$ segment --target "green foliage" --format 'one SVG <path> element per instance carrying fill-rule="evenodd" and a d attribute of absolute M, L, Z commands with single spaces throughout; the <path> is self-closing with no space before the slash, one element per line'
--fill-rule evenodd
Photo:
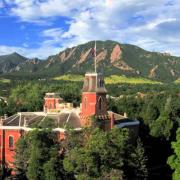
<path fill-rule="evenodd" d="M 109 172 L 104 172 L 101 177 L 100 179 L 105 180 L 123 180 L 124 178 L 123 179 L 124 175 L 123 171 L 117 169 L 113 169 Z"/>
<path fill-rule="evenodd" d="M 143 107 L 141 114 L 142 118 L 143 116 L 144 122 L 145 124 L 149 125 L 159 117 L 160 113 L 159 109 L 156 103 L 153 103 L 155 102 L 151 99 L 147 98 L 147 99 L 144 106 Z M 146 104 L 147 102 L 147 106 Z"/>
<path fill-rule="evenodd" d="M 172 147 L 174 151 L 174 154 L 169 157 L 167 162 L 170 166 L 172 170 L 174 170 L 172 178 L 174 179 L 172 180 L 179 180 L 180 178 L 180 128 L 179 128 L 176 133 L 176 142 L 172 142 Z"/>
<path fill-rule="evenodd" d="M 14 164 L 15 166 L 16 178 L 22 179 L 37 180 L 49 180 L 52 176 L 52 179 L 63 179 L 64 173 L 62 162 L 59 152 L 60 148 L 60 144 L 56 141 L 56 136 L 51 131 L 42 129 L 40 130 L 34 130 L 30 132 L 19 140 L 17 144 L 15 159 L 15 163 Z"/>
<path fill-rule="evenodd" d="M 12 53 L 12 54 L 0 56 L 0 73 L 4 73 L 9 71 L 14 68 L 19 64 L 23 62 L 25 62 L 26 58 L 16 53 Z"/>
<path fill-rule="evenodd" d="M 84 77 L 85 76 L 72 74 L 66 74 L 68 75 L 64 75 L 53 78 L 55 80 L 71 81 L 83 81 Z"/>
<path fill-rule="evenodd" d="M 50 155 L 51 153 L 51 157 L 43 166 L 44 175 L 46 180 L 61 180 L 61 179 L 63 180 L 65 176 L 65 173 L 63 167 L 62 159 L 59 154 L 57 148 L 53 148 L 55 149 L 52 149 Z"/>
<path fill-rule="evenodd" d="M 122 76 L 114 75 L 110 75 L 112 76 L 107 76 L 105 79 L 105 83 L 108 84 L 118 84 L 122 83 L 135 84 L 163 84 L 160 82 L 154 81 L 149 79 L 143 78 L 138 78 Z M 80 75 L 72 74 L 66 74 L 68 75 L 64 75 L 53 78 L 55 80 L 72 81 L 82 81 L 84 80 L 84 76 Z"/>
<path fill-rule="evenodd" d="M 13 110 L 13 109 L 18 107 L 19 109 L 17 110 L 22 111 L 37 111 L 41 109 L 42 109 L 42 98 L 43 94 L 38 92 L 41 90 L 38 84 L 33 84 L 29 83 L 24 86 L 20 85 L 16 88 L 12 90 L 11 95 L 9 98 L 8 102 L 10 107 L 12 107 L 12 112 Z"/>
<path fill-rule="evenodd" d="M 161 82 L 159 82 L 148 79 L 138 77 L 136 78 L 132 77 L 120 76 L 114 75 L 112 75 L 106 78 L 105 79 L 106 84 L 118 84 L 122 83 L 137 84 L 161 84 Z"/>
<path fill-rule="evenodd" d="M 126 130 L 116 129 L 116 128 L 109 132 L 104 132 L 98 129 L 93 130 L 93 131 L 86 141 L 85 142 L 84 140 L 82 145 L 78 145 L 74 147 L 67 153 L 65 158 L 64 161 L 64 166 L 65 170 L 69 172 L 73 172 L 79 176 L 77 177 L 84 175 L 88 177 L 95 178 L 100 177 L 103 173 L 104 172 L 110 172 L 111 168 L 120 169 L 123 165 L 123 155 L 125 152 L 125 148 L 127 145 L 128 136 L 128 132 Z"/>
<path fill-rule="evenodd" d="M 169 155 L 170 141 L 175 141 L 175 131 L 180 125 L 180 97 L 179 95 L 180 87 L 178 83 L 156 84 L 134 84 L 138 78 L 134 76 L 134 80 L 133 84 L 129 84 L 120 82 L 122 77 L 112 76 L 110 84 L 105 85 L 109 95 L 109 109 L 121 114 L 126 112 L 129 118 L 141 120 L 141 124 L 139 132 L 142 140 L 148 154 L 149 163 L 152 169 L 157 166 L 162 167 L 155 174 L 160 174 L 164 175 L 163 170 L 164 172 L 165 160 Z M 56 64 L 51 68 L 55 70 L 50 76 L 47 67 L 46 72 L 46 76 L 39 80 L 32 80 L 32 76 L 26 81 L 27 76 L 8 76 L 3 78 L 12 80 L 8 83 L 0 83 L 0 96 L 5 96 L 8 100 L 8 105 L 2 101 L 0 103 L 0 115 L 8 114 L 9 115 L 16 113 L 18 111 L 38 111 L 42 110 L 43 99 L 45 92 L 59 92 L 61 97 L 70 102 L 74 101 L 74 104 L 79 105 L 82 85 L 82 76 L 74 75 L 69 75 L 61 76 L 62 80 L 56 80 L 48 79 L 49 76 L 53 77 L 59 75 L 58 72 L 62 70 L 67 73 L 67 69 L 62 68 L 65 64 L 61 67 Z M 93 162 L 95 155 L 91 155 L 90 151 L 84 151 L 84 144 L 89 141 L 84 137 L 84 133 L 78 133 L 78 137 L 72 130 L 69 136 L 69 141 L 63 142 L 67 154 L 74 149 L 74 156 L 77 156 L 79 148 L 82 155 L 78 161 L 83 162 L 84 154 L 88 156 L 86 163 L 89 169 L 89 173 L 94 172 L 96 176 L 103 179 L 108 178 L 113 174 L 122 174 L 122 177 L 128 174 L 124 169 L 126 162 L 129 169 L 135 169 L 131 174 L 138 172 L 136 168 L 133 164 L 128 164 L 124 159 L 122 168 L 113 167 L 111 171 L 100 166 L 103 170 L 97 172 L 97 161 Z M 41 163 L 42 167 L 39 171 L 48 179 L 51 175 L 53 178 L 58 170 L 54 171 L 51 167 L 56 167 L 56 164 L 61 167 L 63 166 L 62 161 L 64 162 L 62 157 L 57 159 L 49 154 L 47 160 L 42 164 L 37 152 L 36 156 L 30 153 L 31 151 L 28 140 L 26 139 L 23 141 L 27 142 L 28 148 L 26 147 L 26 143 L 21 145 L 22 149 L 28 149 L 26 150 L 19 151 L 19 158 L 22 157 L 17 163 L 19 167 L 17 170 L 22 177 L 26 176 L 28 164 L 27 162 L 35 162 L 36 160 Z M 39 128 L 54 127 L 51 120 L 44 119 L 46 120 L 33 125 Z M 82 172 L 78 174 L 78 178 L 84 179 L 93 178 L 86 173 Z M 144 66 L 142 76 L 148 73 L 151 67 Z M 128 150 L 126 151 L 130 154 L 138 154 L 136 149 L 132 147 L 132 151 Z M 129 160 L 134 157 L 138 157 L 137 155 L 127 156 L 122 158 Z M 69 162 L 69 168 L 74 174 L 74 167 Z M 103 149 L 99 156 L 103 158 L 104 150 Z M 163 145 L 162 147 L 158 147 L 159 151 L 157 153 L 157 144 Z M 123 76 L 124 80 L 131 81 L 125 78 L 133 75 L 129 75 L 128 74 L 126 77 Z M 153 179 L 154 179 L 153 172 L 148 175 Z M 161 74 L 159 74 L 156 80 L 161 79 Z M 101 150 L 98 144 L 96 152 Z M 116 43 L 112 44 L 110 41 L 109 44 L 113 47 Z M 108 70 L 109 75 L 111 75 L 112 70 Z M 29 161 L 31 155 L 35 156 Z M 47 62 L 43 62 L 43 65 L 47 65 Z M 104 141 L 103 136 L 99 136 L 102 138 L 102 142 Z M 34 78 L 42 78 L 41 74 L 40 76 Z M 161 153 L 163 155 L 161 159 L 156 157 L 161 157 Z M 81 66 L 79 66 L 79 71 L 81 71 Z M 50 149 L 54 149 L 54 145 L 50 148 Z M 124 46 L 125 50 L 129 47 Z M 88 130 L 89 137 L 91 132 Z M 156 154 L 153 158 L 152 153 Z M 86 51 L 90 46 L 88 44 Z M 83 46 L 79 48 L 83 50 Z M 69 63 L 73 65 L 73 61 Z M 138 162 L 138 160 L 134 160 L 134 162 Z M 44 168 L 47 169 L 46 174 Z M 59 61 L 58 56 L 56 61 Z M 113 83 L 115 80 L 117 84 Z M 63 171 L 65 169 L 59 168 Z M 134 54 L 130 54 L 131 57 Z M 89 64 L 86 64 L 88 68 Z M 145 64 L 139 64 L 142 66 Z M 167 77 L 164 74 L 163 77 Z M 166 172 L 168 174 L 168 168 Z"/>
<path fill-rule="evenodd" d="M 133 167 L 134 171 L 135 174 L 131 173 L 134 175 L 131 177 L 137 177 L 138 180 L 146 180 L 148 176 L 147 161 L 148 160 L 146 154 L 145 156 L 145 151 L 142 143 L 140 139 L 137 139 L 137 145 L 134 149 L 134 151 L 131 151 L 130 156 L 129 166 L 132 167 Z"/>
<path fill-rule="evenodd" d="M 179 78 L 174 82 L 178 84 L 180 83 L 180 78 Z"/>
<path fill-rule="evenodd" d="M 28 150 L 28 145 L 27 138 L 28 137 L 24 136 L 23 137 L 19 139 L 16 145 L 15 161 L 14 163 L 16 175 L 17 178 L 21 180 L 22 178 L 22 180 L 26 179 L 26 173 L 28 164 L 28 160 L 30 153 Z"/>
<path fill-rule="evenodd" d="M 6 112 L 7 104 L 3 101 L 5 100 L 0 99 L 0 116 L 3 116 Z"/>
<path fill-rule="evenodd" d="M 151 123 L 150 126 L 150 130 L 151 128 L 150 134 L 155 137 L 165 137 L 166 139 L 170 139 L 169 138 L 171 134 L 171 132 L 170 132 L 173 127 L 173 123 L 168 114 L 169 113 L 162 113 L 157 120 Z"/>
<path fill-rule="evenodd" d="M 12 81 L 10 79 L 0 78 L 0 83 L 10 83 Z"/>
<path fill-rule="evenodd" d="M 98 62 L 98 67 L 97 65 L 99 71 L 103 69 L 106 75 L 123 75 L 133 77 L 140 77 L 147 78 L 151 77 L 151 79 L 165 82 L 174 81 L 180 77 L 179 69 L 180 69 L 179 57 L 174 57 L 166 54 L 146 51 L 136 46 L 131 45 L 127 44 L 120 44 L 114 41 L 97 41 L 97 54 L 101 53 L 106 51 L 107 53 L 103 60 Z M 16 53 L 9 55 L 4 56 L 0 56 L 0 73 L 8 72 L 6 75 L 19 77 L 24 78 L 29 76 L 42 79 L 52 77 L 54 77 L 65 74 L 83 74 L 88 71 L 94 71 L 94 62 L 91 53 L 87 54 L 85 58 L 80 64 L 78 60 L 82 60 L 82 56 L 95 46 L 93 41 L 92 41 L 73 48 L 68 48 L 64 51 L 57 54 L 58 55 L 49 56 L 46 60 L 42 61 L 38 59 L 34 59 L 30 61 L 25 58 L 21 56 Z M 121 49 L 121 54 L 117 61 L 112 63 L 110 60 L 112 51 L 116 45 L 119 45 Z M 139 80 L 136 79 L 132 82 L 138 82 L 143 83 L 144 81 L 150 83 L 154 83 L 143 78 Z M 156 67 L 156 70 L 153 76 L 151 76 L 151 70 Z M 18 67 L 19 71 L 11 71 Z M 172 69 L 174 70 L 175 74 L 172 74 Z M 123 65 L 126 68 L 122 69 Z"/>
<path fill-rule="evenodd" d="M 123 179 L 124 176 L 130 177 L 129 172 L 135 176 L 135 171 L 140 173 L 138 177 L 142 176 L 146 177 L 147 174 L 145 165 L 146 161 L 142 145 L 137 144 L 137 148 L 129 144 L 129 132 L 125 129 L 113 128 L 110 132 L 105 132 L 99 129 L 95 129 L 91 128 L 92 129 L 85 129 L 85 132 L 79 136 L 74 134 L 71 140 L 72 133 L 67 140 L 66 146 L 67 148 L 67 144 L 71 144 L 71 146 L 68 146 L 68 150 L 66 153 L 65 158 L 63 162 L 65 170 L 68 172 L 74 173 L 79 180 L 84 178 L 89 179 Z M 124 167 L 127 167 L 132 170 L 125 174 L 123 173 L 123 169 L 127 169 Z M 137 160 L 139 164 L 136 164 L 136 168 L 132 161 Z M 128 155 L 129 152 L 132 153 L 132 157 Z"/>

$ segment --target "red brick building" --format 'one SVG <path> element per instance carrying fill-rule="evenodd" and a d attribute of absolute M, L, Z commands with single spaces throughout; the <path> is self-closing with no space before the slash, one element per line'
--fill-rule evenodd
<path fill-rule="evenodd" d="M 135 120 L 131 120 L 121 115 L 112 112 L 107 110 L 107 97 L 106 99 L 107 92 L 102 74 L 98 73 L 86 73 L 83 86 L 82 93 L 82 102 L 80 107 L 73 108 L 72 103 L 68 103 L 64 102 L 62 98 L 60 98 L 58 94 L 54 93 L 46 93 L 44 100 L 44 112 L 20 112 L 10 117 L 1 118 L 0 127 L 0 162 L 4 164 L 9 167 L 13 167 L 15 148 L 16 143 L 20 137 L 24 135 L 27 132 L 33 130 L 34 123 L 41 122 L 48 118 L 52 120 L 55 126 L 54 130 L 52 131 L 56 132 L 60 140 L 65 138 L 66 128 L 67 126 L 70 127 L 76 131 L 80 131 L 84 126 L 90 126 L 92 122 L 92 115 L 95 119 L 95 121 L 101 122 L 101 126 L 104 130 L 108 130 L 115 126 L 122 128 L 126 127 L 133 130 L 136 138 L 138 131 L 139 121 Z"/>

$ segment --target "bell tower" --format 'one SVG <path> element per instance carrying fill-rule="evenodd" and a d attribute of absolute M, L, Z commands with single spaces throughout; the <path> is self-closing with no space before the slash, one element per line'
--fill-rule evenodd
<path fill-rule="evenodd" d="M 95 115 L 96 118 L 101 119 L 107 118 L 108 113 L 107 112 L 107 101 L 106 97 L 107 91 L 105 87 L 104 79 L 101 73 L 98 73 L 94 72 L 92 73 L 87 73 L 85 74 L 84 83 L 82 91 L 82 109 L 81 113 L 82 119 L 82 124 L 88 124 L 87 119 L 92 116 Z"/>

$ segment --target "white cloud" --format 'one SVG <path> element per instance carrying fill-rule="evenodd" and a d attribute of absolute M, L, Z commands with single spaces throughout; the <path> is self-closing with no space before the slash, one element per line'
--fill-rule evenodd
<path fill-rule="evenodd" d="M 52 29 L 47 29 L 42 32 L 42 36 L 46 39 L 41 43 L 44 45 L 48 46 L 52 46 L 56 44 L 59 44 L 62 40 L 62 38 L 63 32 L 61 28 L 50 28 Z"/>
<path fill-rule="evenodd" d="M 38 49 L 31 49 L 27 55 L 31 55 L 45 56 L 44 53 L 48 55 L 59 52 L 57 44 L 61 44 L 64 48 L 68 46 L 72 46 L 92 40 L 97 39 L 103 40 L 110 39 L 122 42 L 135 44 L 147 49 L 159 51 L 171 50 L 175 55 L 180 55 L 178 40 L 180 35 L 180 28 L 178 25 L 180 21 L 180 0 L 175 0 L 170 3 L 166 0 L 147 1 L 141 0 L 93 0 L 89 1 L 83 0 L 78 0 L 74 1 L 70 0 L 48 0 L 44 1 L 34 0 L 6 0 L 7 3 L 13 7 L 10 10 L 11 15 L 19 17 L 22 21 L 38 23 L 53 23 L 53 18 L 64 17 L 70 19 L 68 22 L 69 27 L 66 31 L 60 27 L 48 29 L 44 29 L 41 36 L 43 36 L 44 40 Z M 43 48 L 45 48 L 43 52 Z"/>
<path fill-rule="evenodd" d="M 0 45 L 0 55 L 4 55 L 14 53 L 12 52 L 17 52 L 22 55 L 29 58 L 33 58 L 37 57 L 43 59 L 47 58 L 50 55 L 56 54 L 57 52 L 61 50 L 61 48 L 53 46 L 47 46 L 43 45 L 38 48 L 29 48 L 24 46 L 24 47 L 8 46 Z"/>
<path fill-rule="evenodd" d="M 0 8 L 3 8 L 4 6 L 4 4 L 2 0 L 0 0 Z"/>

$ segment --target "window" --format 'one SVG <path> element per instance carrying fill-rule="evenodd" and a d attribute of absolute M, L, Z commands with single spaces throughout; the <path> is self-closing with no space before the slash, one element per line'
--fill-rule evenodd
<path fill-rule="evenodd" d="M 99 79 L 99 86 L 102 87 L 104 86 L 104 80 L 103 79 Z"/>
<path fill-rule="evenodd" d="M 9 148 L 12 149 L 14 148 L 14 138 L 11 136 L 9 136 Z"/>
<path fill-rule="evenodd" d="M 87 108 L 87 98 L 85 96 L 84 101 L 84 106 L 86 110 Z"/>
<path fill-rule="evenodd" d="M 99 98 L 99 104 L 98 102 L 99 106 L 99 110 L 102 110 L 102 97 Z"/>

